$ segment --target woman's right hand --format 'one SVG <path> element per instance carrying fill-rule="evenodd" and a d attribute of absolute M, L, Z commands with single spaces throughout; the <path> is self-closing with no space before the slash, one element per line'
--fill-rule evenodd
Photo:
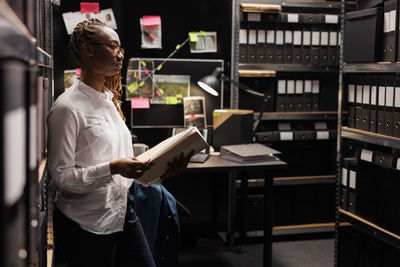
<path fill-rule="evenodd" d="M 144 162 L 138 160 L 134 157 L 130 157 L 128 158 L 124 158 L 117 160 L 112 161 L 109 163 L 110 167 L 110 170 L 112 175 L 117 174 L 119 174 L 127 178 L 132 178 L 136 179 L 141 177 L 144 173 L 146 170 L 150 168 L 149 161 Z"/>

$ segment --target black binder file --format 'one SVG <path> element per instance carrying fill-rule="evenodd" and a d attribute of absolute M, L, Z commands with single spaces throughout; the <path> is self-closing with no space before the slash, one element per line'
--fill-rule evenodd
<path fill-rule="evenodd" d="M 293 48 L 292 63 L 297 64 L 301 64 L 302 60 L 301 53 L 302 35 L 301 27 L 296 25 L 294 28 L 293 35 Z"/>
<path fill-rule="evenodd" d="M 257 30 L 253 29 L 248 29 L 248 43 L 247 62 L 250 63 L 256 63 L 257 61 Z"/>
<path fill-rule="evenodd" d="M 338 46 L 338 32 L 333 30 L 332 29 L 329 33 L 329 38 L 328 57 L 328 64 L 332 66 L 336 65 L 339 63 L 338 60 L 339 57 L 338 56 L 339 51 Z"/>
<path fill-rule="evenodd" d="M 284 63 L 292 63 L 292 58 L 293 40 L 293 31 L 289 29 L 284 31 Z"/>
<path fill-rule="evenodd" d="M 275 63 L 275 52 L 274 54 L 275 46 L 275 30 L 271 28 L 268 27 L 266 33 L 266 46 L 265 50 L 266 56 L 266 62 L 269 63 Z"/>
<path fill-rule="evenodd" d="M 385 95 L 386 87 L 383 85 L 379 85 L 378 90 L 378 98 L 377 117 L 377 133 L 381 134 L 385 134 Z"/>
<path fill-rule="evenodd" d="M 312 80 L 305 80 L 304 83 L 304 94 L 303 103 L 303 107 L 305 111 L 312 111 Z"/>
<path fill-rule="evenodd" d="M 276 107 L 276 111 L 283 111 L 281 112 L 287 111 L 286 104 L 286 80 L 278 80 L 277 83 L 277 92 Z"/>
<path fill-rule="evenodd" d="M 362 122 L 362 101 L 363 85 L 361 84 L 357 84 L 356 87 L 356 93 L 355 116 L 355 128 L 362 130 L 363 127 Z M 359 80 L 358 82 L 360 82 Z"/>
<path fill-rule="evenodd" d="M 328 28 L 329 27 L 325 26 L 324 27 L 320 34 L 321 35 L 320 44 L 320 65 L 328 65 L 328 54 L 329 36 Z"/>
<path fill-rule="evenodd" d="M 375 80 L 371 87 L 370 102 L 370 122 L 369 131 L 372 132 L 377 132 L 377 103 L 378 87 L 376 82 Z"/>
<path fill-rule="evenodd" d="M 281 29 L 277 30 L 276 29 L 275 40 L 275 63 L 283 63 L 284 61 L 284 39 L 284 31 Z"/>
<path fill-rule="evenodd" d="M 340 207 L 345 210 L 348 210 L 348 167 L 345 161 L 344 160 L 341 174 L 340 195 Z"/>
<path fill-rule="evenodd" d="M 293 80 L 287 80 L 286 91 L 286 111 L 290 111 L 291 112 L 295 111 L 295 81 Z"/>
<path fill-rule="evenodd" d="M 303 111 L 303 92 L 304 94 L 303 87 L 303 80 L 296 80 L 295 83 L 295 110 L 298 111 Z"/>
<path fill-rule="evenodd" d="M 387 82 L 385 100 L 385 116 L 384 114 L 385 122 L 385 129 L 384 134 L 390 136 L 394 135 L 393 134 L 394 106 L 394 82 L 395 81 L 391 80 Z"/>
<path fill-rule="evenodd" d="M 370 95 L 371 87 L 370 83 L 367 78 L 367 84 L 364 84 L 363 87 L 362 107 L 361 116 L 361 129 L 365 131 L 369 131 L 370 121 Z"/>
<path fill-rule="evenodd" d="M 347 87 L 348 87 L 348 127 L 353 128 L 355 128 L 355 90 L 355 85 L 352 80 L 351 84 L 350 82 Z"/>
<path fill-rule="evenodd" d="M 395 98 L 394 105 L 394 121 L 393 136 L 396 137 L 400 137 L 400 82 L 396 82 L 395 93 L 394 100 Z"/>
<path fill-rule="evenodd" d="M 313 27 L 311 37 L 311 49 L 310 53 L 311 59 L 311 65 L 320 65 L 320 38 L 321 34 L 319 28 L 321 27 L 318 25 L 314 26 Z"/>
<path fill-rule="evenodd" d="M 239 62 L 242 63 L 247 63 L 247 29 L 240 29 L 239 34 L 239 55 L 240 53 Z"/>
<path fill-rule="evenodd" d="M 256 58 L 257 63 L 265 63 L 266 61 L 266 52 L 265 45 L 266 35 L 266 31 L 264 30 L 258 30 L 257 35 L 257 60 Z"/>
<path fill-rule="evenodd" d="M 393 62 L 397 61 L 397 33 L 398 29 L 397 22 L 397 10 L 398 0 L 390 0 L 384 2 L 384 15 L 383 38 L 383 61 L 388 61 Z"/>
<path fill-rule="evenodd" d="M 320 81 L 318 80 L 313 80 L 312 83 L 312 110 L 314 111 L 318 111 L 319 109 L 319 101 L 320 85 Z"/>
<path fill-rule="evenodd" d="M 311 32 L 309 28 L 305 26 L 303 31 L 302 48 L 302 64 L 307 65 L 309 65 L 311 62 L 311 57 L 310 53 L 311 49 Z"/>

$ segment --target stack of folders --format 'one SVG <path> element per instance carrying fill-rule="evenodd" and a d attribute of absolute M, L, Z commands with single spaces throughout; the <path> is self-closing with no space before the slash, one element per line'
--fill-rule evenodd
<path fill-rule="evenodd" d="M 272 64 L 277 63 L 312 65 L 328 65 L 333 66 L 339 64 L 339 46 L 340 42 L 339 25 L 339 16 L 332 14 L 305 14 L 283 13 L 278 14 L 264 13 L 247 13 L 243 12 L 243 18 L 240 26 L 239 39 L 240 63 L 268 63 Z"/>
<path fill-rule="evenodd" d="M 277 80 L 277 87 L 276 111 L 286 112 L 309 111 L 319 111 L 320 81 L 318 80 Z"/>
<path fill-rule="evenodd" d="M 400 80 L 394 76 L 388 75 L 380 75 L 379 78 L 375 78 L 358 76 L 349 77 L 347 81 L 348 103 L 348 127 L 396 137 L 400 137 Z"/>
<path fill-rule="evenodd" d="M 237 162 L 243 163 L 256 162 L 274 160 L 279 160 L 275 155 L 281 153 L 278 151 L 270 148 L 264 145 L 256 143 L 250 143 L 248 144 L 230 145 L 226 146 L 222 146 L 220 153 L 221 158 L 231 160 Z"/>

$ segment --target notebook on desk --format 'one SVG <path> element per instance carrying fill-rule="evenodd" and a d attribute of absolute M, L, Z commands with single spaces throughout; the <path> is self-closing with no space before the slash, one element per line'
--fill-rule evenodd
<path fill-rule="evenodd" d="M 192 156 L 192 157 L 190 160 L 190 162 L 199 163 L 204 163 L 209 157 L 209 148 L 207 148 Z M 207 142 L 208 143 L 210 144 L 211 134 L 209 129 L 198 129 L 199 131 Z M 172 135 L 175 135 L 187 129 L 185 128 L 173 128 L 172 133 Z"/>

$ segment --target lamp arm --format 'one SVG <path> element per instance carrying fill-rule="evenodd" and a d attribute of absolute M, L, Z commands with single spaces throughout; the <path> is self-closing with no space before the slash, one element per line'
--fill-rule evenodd
<path fill-rule="evenodd" d="M 258 92 L 253 89 L 252 89 L 247 86 L 233 80 L 229 78 L 224 75 L 220 78 L 223 79 L 225 81 L 229 82 L 233 84 L 240 89 L 246 92 L 256 96 L 262 97 L 266 97 L 266 95 L 262 93 Z"/>

